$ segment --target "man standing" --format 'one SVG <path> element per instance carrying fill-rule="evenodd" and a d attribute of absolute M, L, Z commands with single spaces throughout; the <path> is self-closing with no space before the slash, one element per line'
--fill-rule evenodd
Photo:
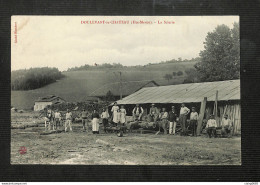
<path fill-rule="evenodd" d="M 51 130 L 51 126 L 52 124 L 54 128 L 54 113 L 55 115 L 54 110 L 53 112 L 51 108 L 50 107 L 47 111 L 47 115 L 49 126 L 48 125 L 50 131 Z"/>
<path fill-rule="evenodd" d="M 180 115 L 180 122 L 182 130 L 182 131 L 185 135 L 186 129 L 186 125 L 187 117 L 188 113 L 189 115 L 190 109 L 186 108 L 184 103 L 181 104 Z"/>
<path fill-rule="evenodd" d="M 72 121 L 72 113 L 68 108 L 67 110 L 67 114 L 66 112 L 65 119 L 66 119 L 65 122 L 65 132 L 67 131 L 68 125 L 70 127 L 70 131 L 72 131 L 72 125 L 71 127 Z"/>
<path fill-rule="evenodd" d="M 206 127 L 209 138 L 213 137 L 212 136 L 212 134 L 215 138 L 216 136 L 216 129 L 217 125 L 216 120 L 215 120 L 213 115 L 210 115 L 210 118 L 207 122 L 207 123 Z"/>
<path fill-rule="evenodd" d="M 196 129 L 197 131 L 197 123 L 199 116 L 195 109 L 195 107 L 192 107 L 192 111 L 190 115 L 190 123 L 192 132 L 192 136 L 197 136 Z"/>
<path fill-rule="evenodd" d="M 161 126 L 164 130 L 164 134 L 167 134 L 168 120 L 168 113 L 165 108 L 162 108 L 162 112 L 160 113 L 159 117 L 161 121 L 161 124 L 159 124 L 159 129 Z"/>
<path fill-rule="evenodd" d="M 103 127 L 104 127 L 105 134 L 107 132 L 106 127 L 107 129 L 108 123 L 109 114 L 107 108 L 105 110 L 105 107 L 102 111 L 101 115 Z"/>
<path fill-rule="evenodd" d="M 58 129 L 60 125 L 61 118 L 61 114 L 58 110 L 57 108 L 54 115 L 55 120 L 54 121 L 55 125 L 53 125 L 53 130 Z"/>
<path fill-rule="evenodd" d="M 169 113 L 169 117 L 168 119 L 170 124 L 169 127 L 169 134 L 172 135 L 172 134 L 175 135 L 176 124 L 177 114 L 175 112 L 175 107 L 173 106 L 172 105 L 172 109 Z"/>
<path fill-rule="evenodd" d="M 39 117 L 43 117 L 43 118 L 45 122 L 45 132 L 47 129 L 48 125 L 50 122 L 50 118 L 48 116 L 48 112 L 47 108 L 43 108 L 45 109 L 39 114 Z"/>
<path fill-rule="evenodd" d="M 92 130 L 93 134 L 99 134 L 99 115 L 96 110 L 94 110 L 92 116 L 91 115 L 92 121 Z"/>
<path fill-rule="evenodd" d="M 138 105 L 140 104 L 136 104 L 136 105 L 132 112 L 133 118 L 134 121 L 138 120 L 139 122 L 142 118 L 143 112 L 144 112 L 143 108 Z"/>
<path fill-rule="evenodd" d="M 222 136 L 229 136 L 227 135 L 232 134 L 232 122 L 229 118 L 228 120 L 228 115 L 225 115 L 224 118 L 221 123 L 222 131 Z"/>
<path fill-rule="evenodd" d="M 82 122 L 83 128 L 83 132 L 86 131 L 86 126 L 85 125 L 87 121 L 87 113 L 84 108 L 83 111 L 81 113 Z"/>
<path fill-rule="evenodd" d="M 152 104 L 149 112 L 149 120 L 150 122 L 154 122 L 157 121 L 159 115 L 159 111 L 158 110 L 156 106 L 155 108 L 155 104 Z"/>

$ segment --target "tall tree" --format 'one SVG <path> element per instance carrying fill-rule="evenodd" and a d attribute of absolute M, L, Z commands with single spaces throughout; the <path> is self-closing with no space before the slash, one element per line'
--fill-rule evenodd
<path fill-rule="evenodd" d="M 201 81 L 216 81 L 227 80 L 238 79 L 240 76 L 239 72 L 240 70 L 240 57 L 239 52 L 240 54 L 239 45 L 239 24 L 235 22 L 232 29 L 225 25 L 221 25 L 217 26 L 213 32 L 209 32 L 206 37 L 204 44 L 204 50 L 200 52 L 201 61 L 194 65 L 198 72 L 198 76 Z"/>

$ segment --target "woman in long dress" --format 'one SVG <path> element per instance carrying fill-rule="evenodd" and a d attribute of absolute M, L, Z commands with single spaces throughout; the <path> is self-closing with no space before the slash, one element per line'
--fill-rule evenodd
<path fill-rule="evenodd" d="M 99 134 L 99 115 L 96 111 L 95 109 L 92 115 L 92 130 L 93 134 Z"/>
<path fill-rule="evenodd" d="M 115 102 L 111 110 L 113 118 L 113 120 L 112 118 L 113 123 L 117 124 L 119 122 L 118 117 L 118 113 L 119 107 L 117 106 L 117 102 Z"/>
<path fill-rule="evenodd" d="M 126 120 L 126 111 L 123 104 L 122 106 L 121 104 L 120 113 L 120 122 L 123 126 L 125 124 Z"/>

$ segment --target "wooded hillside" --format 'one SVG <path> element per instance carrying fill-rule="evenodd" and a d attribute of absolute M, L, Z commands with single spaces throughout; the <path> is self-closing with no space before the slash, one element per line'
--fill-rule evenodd
<path fill-rule="evenodd" d="M 61 74 L 61 72 L 56 68 L 52 68 L 44 67 L 42 68 L 37 68 L 23 69 L 15 71 L 12 71 L 11 76 L 11 89 L 14 90 L 30 90 L 39 88 L 49 84 L 55 82 L 65 76 Z"/>

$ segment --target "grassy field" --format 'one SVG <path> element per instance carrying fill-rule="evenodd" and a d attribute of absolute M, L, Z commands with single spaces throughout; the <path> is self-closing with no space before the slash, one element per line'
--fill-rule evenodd
<path fill-rule="evenodd" d="M 80 102 L 89 99 L 88 95 L 89 95 L 99 88 L 107 84 L 112 83 L 118 82 L 119 78 L 114 75 L 115 70 L 111 69 L 112 70 L 108 70 L 96 71 L 98 70 L 86 71 L 79 71 L 63 72 L 65 78 L 41 88 L 33 90 L 25 91 L 11 91 L 11 105 L 19 109 L 30 109 L 34 106 L 34 101 L 39 97 L 48 95 L 53 94 L 61 97 L 70 102 Z M 194 63 L 190 62 L 183 62 L 181 63 L 172 63 L 166 64 L 152 65 L 148 67 L 133 67 L 125 68 L 121 69 L 122 73 L 122 79 L 124 82 L 129 81 L 155 80 L 159 85 L 167 85 L 169 82 L 162 77 L 166 74 L 172 74 L 172 72 L 184 71 L 189 68 L 193 67 Z M 185 78 L 185 72 L 184 75 L 173 79 L 170 82 L 170 84 L 177 84 L 182 83 Z"/>
<path fill-rule="evenodd" d="M 90 132 L 82 132 L 81 124 L 77 123 L 73 123 L 73 132 L 64 132 L 47 135 L 39 135 L 44 131 L 44 127 L 29 127 L 25 129 L 11 129 L 11 164 L 78 164 L 101 165 L 105 164 L 136 165 L 241 165 L 241 137 L 223 138 L 208 138 L 204 135 L 199 137 L 187 137 L 176 135 L 150 134 L 126 133 L 123 137 L 119 137 L 114 133 L 105 134 L 102 128 L 100 135 L 94 135 Z M 35 114 L 26 113 L 25 115 L 16 113 L 12 115 L 12 121 L 15 120 L 15 124 L 25 124 L 28 120 L 32 121 L 34 119 L 38 121 Z M 24 155 L 19 153 L 20 147 L 26 147 L 27 151 Z"/>

